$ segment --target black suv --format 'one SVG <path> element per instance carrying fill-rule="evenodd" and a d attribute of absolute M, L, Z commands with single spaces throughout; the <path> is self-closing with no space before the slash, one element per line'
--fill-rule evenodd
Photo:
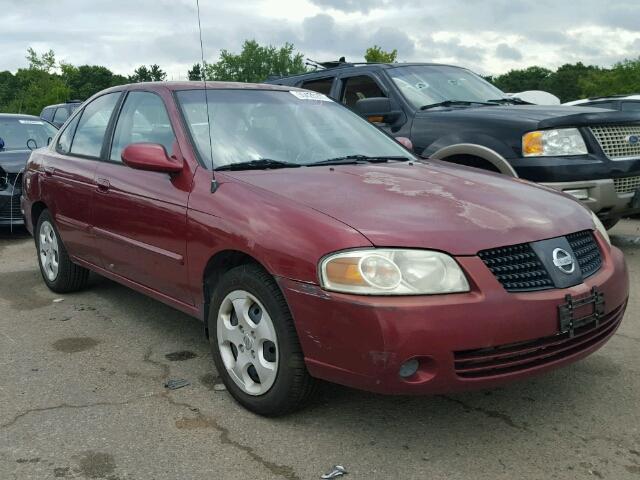
<path fill-rule="evenodd" d="M 369 119 L 395 137 L 409 137 L 415 152 L 423 156 L 481 168 L 541 183 L 570 194 L 582 201 L 601 217 L 607 228 L 612 227 L 621 216 L 640 212 L 640 176 L 640 113 L 604 111 L 598 108 L 532 105 L 519 99 L 510 97 L 471 71 L 455 66 L 425 63 L 365 64 L 344 63 L 329 63 L 328 67 L 304 74 L 270 80 L 266 83 L 301 87 L 328 95 Z"/>
<path fill-rule="evenodd" d="M 65 103 L 46 106 L 40 114 L 40 118 L 55 125 L 59 129 L 69 117 L 82 103 L 80 100 L 72 100 Z"/>

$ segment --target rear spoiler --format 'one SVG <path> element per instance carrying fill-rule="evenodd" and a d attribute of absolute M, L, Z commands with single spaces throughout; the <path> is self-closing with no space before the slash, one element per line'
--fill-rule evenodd
<path fill-rule="evenodd" d="M 606 111 L 604 108 L 602 112 L 589 112 L 551 118 L 540 121 L 537 128 L 544 129 L 562 127 L 583 127 L 599 125 L 609 125 L 636 124 L 640 126 L 640 113 L 634 112 Z"/>

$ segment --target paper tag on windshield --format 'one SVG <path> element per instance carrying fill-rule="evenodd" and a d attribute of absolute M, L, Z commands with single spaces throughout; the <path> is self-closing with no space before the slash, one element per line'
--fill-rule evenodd
<path fill-rule="evenodd" d="M 39 125 L 43 125 L 44 123 L 44 122 L 37 120 L 23 120 L 21 119 L 17 121 L 22 124 Z"/>
<path fill-rule="evenodd" d="M 315 92 L 301 91 L 290 91 L 291 94 L 298 98 L 303 100 L 324 101 L 331 102 L 332 100 L 323 94 Z"/>

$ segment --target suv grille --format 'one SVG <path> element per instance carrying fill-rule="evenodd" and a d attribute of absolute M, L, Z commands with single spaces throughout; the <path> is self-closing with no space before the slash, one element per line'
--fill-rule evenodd
<path fill-rule="evenodd" d="M 618 194 L 631 193 L 636 191 L 636 189 L 640 188 L 640 176 L 634 176 L 630 177 L 615 178 L 614 183 L 615 189 Z"/>
<path fill-rule="evenodd" d="M 0 206 L 0 220 L 16 220 L 22 219 L 22 215 L 20 201 L 19 197 L 13 195 L 12 199 L 7 199 L 6 203 Z"/>
<path fill-rule="evenodd" d="M 556 288 L 545 267 L 532 248 L 529 243 L 515 245 L 480 251 L 478 255 L 507 291 L 512 292 L 533 291 Z M 602 264 L 601 254 L 592 232 L 587 230 L 570 234 L 565 237 L 570 245 L 582 271 L 583 279 L 592 275 L 598 271 Z"/>
<path fill-rule="evenodd" d="M 527 291 L 549 289 L 555 287 L 545 268 L 529 244 L 520 244 L 512 246 L 503 247 L 479 252 L 479 256 L 507 291 Z"/>
<path fill-rule="evenodd" d="M 627 126 L 621 125 L 616 126 L 599 126 L 589 127 L 592 133 L 598 142 L 605 154 L 610 159 L 615 160 L 640 157 L 640 142 L 632 144 L 627 140 L 629 136 L 640 136 L 640 126 L 631 125 Z"/>

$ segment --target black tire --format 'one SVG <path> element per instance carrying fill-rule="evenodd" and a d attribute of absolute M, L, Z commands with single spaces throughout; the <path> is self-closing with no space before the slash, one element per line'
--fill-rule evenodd
<path fill-rule="evenodd" d="M 313 393 L 316 382 L 308 373 L 292 317 L 283 295 L 272 276 L 257 264 L 247 264 L 232 269 L 223 275 L 212 295 L 208 319 L 209 336 L 214 363 L 228 391 L 238 403 L 254 413 L 264 416 L 281 416 L 301 408 Z M 278 369 L 274 383 L 266 393 L 258 396 L 251 395 L 242 390 L 231 377 L 224 364 L 218 344 L 217 324 L 219 311 L 223 301 L 234 290 L 243 290 L 251 294 L 263 304 L 271 319 L 277 336 Z"/>
<path fill-rule="evenodd" d="M 609 230 L 613 228 L 620 220 L 620 218 L 611 218 L 603 220 L 602 219 L 602 223 L 606 230 Z"/>
<path fill-rule="evenodd" d="M 89 271 L 86 269 L 75 264 L 71 261 L 59 234 L 49 210 L 44 210 L 39 216 L 36 228 L 34 234 L 39 267 L 44 281 L 48 288 L 57 293 L 68 293 L 77 291 L 86 287 L 88 281 Z M 58 249 L 58 268 L 57 275 L 52 280 L 45 272 L 45 267 L 42 263 L 40 251 L 40 235 L 45 222 L 52 226 L 53 233 L 56 237 Z"/>

